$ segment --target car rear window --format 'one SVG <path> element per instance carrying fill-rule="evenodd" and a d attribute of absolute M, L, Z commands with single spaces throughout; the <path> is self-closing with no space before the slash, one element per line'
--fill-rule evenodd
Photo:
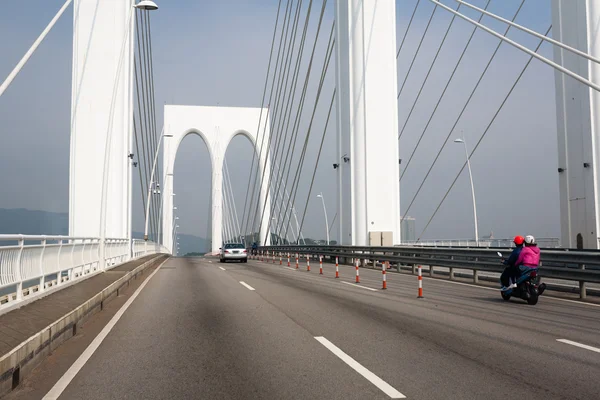
<path fill-rule="evenodd" d="M 245 248 L 243 244 L 225 244 L 225 249 L 243 249 Z"/>

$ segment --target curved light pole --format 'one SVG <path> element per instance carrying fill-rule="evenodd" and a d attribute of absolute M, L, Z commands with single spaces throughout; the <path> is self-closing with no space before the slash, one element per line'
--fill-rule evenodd
<path fill-rule="evenodd" d="M 316 196 L 319 197 L 320 197 L 322 201 L 323 208 L 325 217 L 326 237 L 327 241 L 327 245 L 329 245 L 330 240 L 329 239 L 329 226 L 327 217 L 327 213 L 323 195 L 322 192 Z"/>
<path fill-rule="evenodd" d="M 162 142 L 162 139 L 166 137 L 173 137 L 173 135 L 168 135 L 163 133 L 164 131 L 164 127 L 158 140 L 157 147 L 155 152 L 151 174 L 148 188 L 148 192 L 146 208 L 145 217 L 145 221 L 144 240 L 147 241 L 148 239 L 148 233 L 149 215 L 151 199 L 152 186 L 154 182 L 154 176 L 156 168 L 158 156 Z"/>
<path fill-rule="evenodd" d="M 462 138 L 458 138 L 453 141 L 456 143 L 462 143 L 464 146 L 469 174 L 471 187 L 472 197 L 473 209 L 474 219 L 475 237 L 476 245 L 478 248 L 479 244 L 478 226 L 477 213 L 475 194 L 471 167 L 469 154 L 466 143 L 464 139 L 464 134 Z"/>

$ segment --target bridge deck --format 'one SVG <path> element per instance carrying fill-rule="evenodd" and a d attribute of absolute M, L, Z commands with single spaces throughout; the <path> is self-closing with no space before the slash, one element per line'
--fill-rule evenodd
<path fill-rule="evenodd" d="M 156 255 L 151 255 L 129 262 L 103 273 L 99 274 L 66 288 L 53 293 L 29 304 L 0 316 L 0 358 L 29 338 L 70 312 L 129 272 Z"/>
<path fill-rule="evenodd" d="M 7 400 L 39 399 L 50 393 L 48 398 L 93 400 L 130 398 L 151 399 L 380 399 L 399 398 L 396 390 L 410 399 L 504 399 L 511 397 L 534 399 L 598 399 L 599 350 L 600 308 L 596 305 L 543 296 L 535 307 L 519 300 L 504 302 L 496 289 L 424 278 L 425 299 L 417 299 L 417 279 L 409 274 L 388 274 L 388 290 L 381 290 L 382 271 L 360 269 L 361 287 L 353 286 L 355 271 L 351 266 L 340 266 L 340 279 L 334 279 L 334 266 L 324 264 L 324 274 L 320 276 L 317 262 L 308 273 L 304 262 L 298 271 L 283 266 L 256 262 L 219 264 L 215 258 L 172 258 L 155 271 L 137 298 L 116 300 L 87 322 L 82 332 L 48 357 L 19 389 L 7 396 Z M 129 304 L 119 319 L 108 323 L 119 311 L 114 307 L 119 301 Z M 102 337 L 106 325 L 110 330 Z"/>

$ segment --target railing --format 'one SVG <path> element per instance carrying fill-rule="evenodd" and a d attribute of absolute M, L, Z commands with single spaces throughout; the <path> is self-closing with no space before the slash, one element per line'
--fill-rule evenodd
<path fill-rule="evenodd" d="M 489 239 L 480 239 L 478 244 L 474 239 L 458 239 L 436 240 L 430 240 L 408 241 L 403 242 L 401 246 L 415 246 L 438 247 L 511 247 L 513 242 L 512 238 Z M 537 238 L 536 241 L 541 248 L 560 248 L 560 242 L 558 238 Z"/>
<path fill-rule="evenodd" d="M 152 242 L 146 242 L 142 240 L 133 240 L 131 246 L 128 239 L 106 239 L 104 243 L 104 260 L 100 259 L 101 238 L 83 238 L 60 236 L 0 235 L 0 311 L 13 304 L 43 294 L 48 288 L 58 286 L 113 267 L 133 259 L 149 254 L 168 253 L 167 249 Z"/>
<path fill-rule="evenodd" d="M 414 273 L 417 265 L 429 266 L 430 274 L 433 274 L 435 267 L 445 267 L 449 269 L 449 278 L 454 279 L 454 269 L 472 270 L 474 283 L 478 283 L 478 271 L 501 273 L 504 268 L 497 253 L 501 250 L 506 258 L 512 249 L 458 248 L 410 247 L 406 246 L 392 247 L 325 246 L 270 246 L 258 248 L 263 252 L 286 253 L 321 256 L 332 258 L 338 256 L 343 263 L 347 259 L 359 259 L 363 265 L 379 262 L 388 261 L 399 270 L 404 266 L 412 267 Z M 580 251 L 568 249 L 554 250 L 543 249 L 541 253 L 540 268 L 541 275 L 546 278 L 579 282 L 579 290 L 581 299 L 586 297 L 586 283 L 600 283 L 600 251 Z"/>

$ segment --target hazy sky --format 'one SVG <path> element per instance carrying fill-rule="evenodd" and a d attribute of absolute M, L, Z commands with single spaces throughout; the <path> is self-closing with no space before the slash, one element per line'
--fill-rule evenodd
<path fill-rule="evenodd" d="M 277 0 L 162 1 L 157 1 L 161 9 L 151 15 L 158 126 L 162 124 L 163 104 L 260 106 L 277 4 Z M 496 237 L 530 232 L 539 237 L 559 236 L 556 126 L 553 70 L 534 60 L 472 159 L 481 235 L 493 231 Z M 71 88 L 72 8 L 60 20 L 4 96 L 0 97 L 0 170 L 0 208 L 24 208 L 67 212 L 68 206 L 69 121 Z M 403 214 L 498 41 L 485 32 L 477 32 L 460 68 L 401 183 L 401 209 Z M 181 232 L 207 236 L 210 167 L 205 146 L 199 137 L 188 137 L 179 151 L 175 167 L 175 191 Z M 528 56 L 504 44 L 452 137 L 463 134 L 472 149 L 526 61 Z M 0 19 L 0 79 L 4 79 L 62 4 L 63 0 L 34 0 L 35 9 L 30 2 L 4 2 Z M 456 20 L 399 145 L 404 167 L 471 30 L 470 24 Z M 472 209 L 468 176 L 465 170 L 425 234 L 426 238 L 464 238 L 473 236 Z M 335 161 L 335 122 L 331 121 L 306 217 L 304 235 L 324 238 L 323 210 L 317 193 L 323 191 L 331 224 L 335 211 L 335 172 L 330 165 Z M 419 234 L 464 161 L 464 149 L 450 141 L 408 215 L 416 217 Z M 451 17 L 446 11 L 438 10 L 399 101 L 399 123 L 402 127 Z M 252 152 L 250 143 L 238 136 L 226 153 L 240 219 Z M 333 85 L 334 69 L 331 64 L 316 120 L 296 205 L 299 212 L 304 209 L 309 181 Z M 399 58 L 398 77 L 402 83 L 434 5 L 423 0 Z M 517 21 L 543 34 L 551 23 L 550 0 L 527 0 Z M 403 36 L 416 0 L 397 1 L 398 39 Z M 521 0 L 491 0 L 490 10 L 510 19 Z M 317 55 L 318 75 L 333 14 L 333 1 L 329 2 Z M 306 127 L 314 99 L 316 74 L 311 83 L 302 128 Z M 308 41 L 311 45 L 321 1 L 315 1 Z M 538 42 L 516 31 L 509 35 L 533 49 Z M 134 210 L 134 228 L 141 231 L 143 212 L 138 200 Z M 504 29 L 502 25 L 486 18 L 484 22 L 495 29 Z M 551 57 L 551 46 L 545 44 L 540 52 Z M 134 180 L 134 190 L 139 198 L 139 183 Z M 482 7 L 487 0 L 472 0 Z M 443 3 L 456 6 L 452 0 Z"/>

